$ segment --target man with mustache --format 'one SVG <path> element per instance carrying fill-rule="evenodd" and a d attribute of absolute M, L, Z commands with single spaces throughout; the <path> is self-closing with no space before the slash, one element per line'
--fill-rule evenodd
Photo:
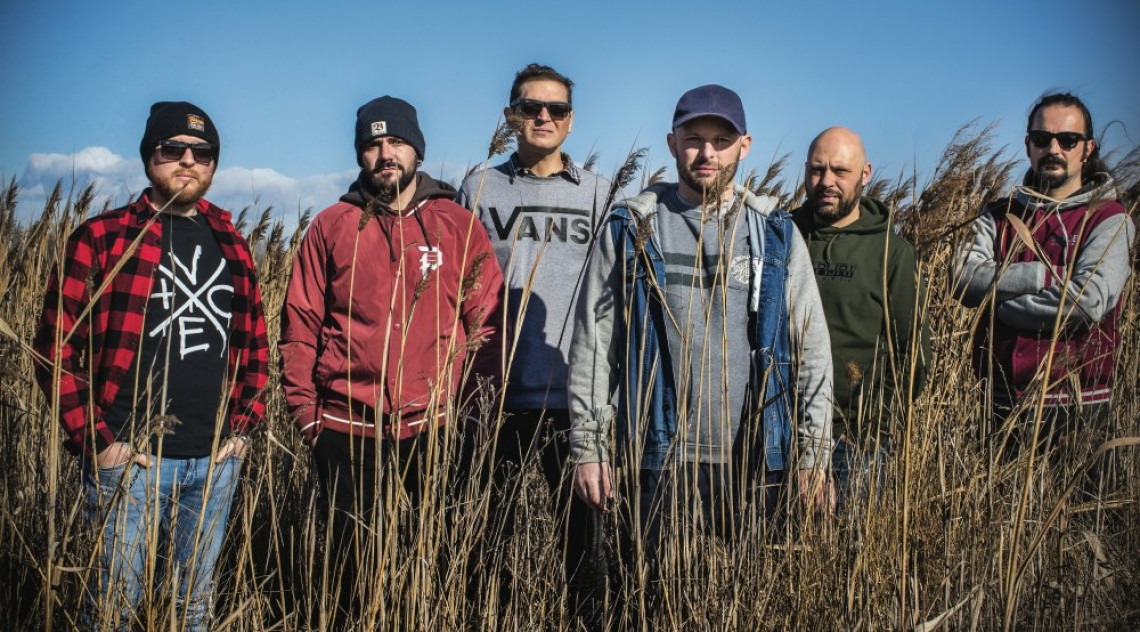
<path fill-rule="evenodd" d="M 1012 416 L 1023 423 L 1025 434 L 1032 434 L 1037 421 L 1044 423 L 1040 437 L 1052 438 L 1067 430 L 1090 429 L 1099 435 L 1107 432 L 1112 396 L 1112 377 L 1118 342 L 1119 302 L 1131 273 L 1130 249 L 1135 239 L 1135 225 L 1118 198 L 1114 180 L 1100 157 L 1091 114 L 1080 98 L 1066 92 L 1045 95 L 1032 106 L 1026 126 L 1025 149 L 1031 165 L 1016 195 L 989 203 L 971 224 L 969 237 L 958 250 L 953 271 L 955 293 L 965 306 L 985 309 L 974 335 L 974 361 L 976 373 L 990 384 L 996 429 Z M 1096 443 L 1085 443 L 1090 452 Z"/>
<path fill-rule="evenodd" d="M 358 108 L 354 143 L 361 173 L 340 201 L 316 215 L 297 252 L 283 307 L 280 349 L 286 404 L 303 439 L 310 444 L 322 495 L 332 513 L 329 568 L 338 571 L 340 611 L 332 627 L 362 610 L 374 613 L 384 595 L 371 590 L 375 567 L 356 568 L 361 559 L 381 563 L 392 524 L 401 529 L 400 545 L 410 546 L 421 530 L 438 529 L 438 524 L 416 522 L 421 506 L 442 508 L 465 417 L 474 413 L 480 387 L 496 389 L 500 380 L 498 326 L 503 277 L 485 232 L 472 214 L 452 201 L 456 190 L 418 170 L 426 148 L 415 108 L 404 100 L 384 95 Z"/>
<path fill-rule="evenodd" d="M 169 573 L 177 592 L 176 620 L 191 631 L 210 628 L 215 567 L 250 434 L 264 414 L 262 390 L 268 379 L 266 331 L 253 260 L 246 242 L 230 222 L 230 213 L 204 200 L 217 166 L 221 140 L 212 120 L 197 106 L 182 101 L 153 104 L 139 149 L 151 186 L 133 203 L 86 220 L 69 236 L 60 269 L 50 276 L 35 345 L 47 362 L 37 366 L 37 378 L 49 402 L 59 401 L 57 411 L 73 452 L 79 455 L 88 521 L 99 530 L 97 580 L 88 584 L 79 624 L 86 629 L 129 629 L 139 624 L 145 598 L 164 584 L 146 581 Z M 157 569 L 147 569 L 148 560 L 158 560 Z"/>
<path fill-rule="evenodd" d="M 880 201 L 861 195 L 873 174 L 860 136 L 847 129 L 836 127 L 825 130 L 811 142 L 805 167 L 806 203 L 791 213 L 807 243 L 828 324 L 834 370 L 834 406 L 832 468 L 837 494 L 837 511 L 842 511 L 849 498 L 866 499 L 881 492 L 886 461 L 892 442 L 892 428 L 899 420 L 895 412 L 903 411 L 923 388 L 930 351 L 930 332 L 924 321 L 916 323 L 915 310 L 920 305 L 914 247 L 891 229 L 890 210 Z"/>
<path fill-rule="evenodd" d="M 817 510 L 828 507 L 826 471 L 831 448 L 831 363 L 827 329 L 806 246 L 787 213 L 776 208 L 776 199 L 758 196 L 733 182 L 740 161 L 747 157 L 752 141 L 738 94 L 719 85 L 705 85 L 686 92 L 677 103 L 667 144 L 675 160 L 680 182 L 653 184 L 639 195 L 615 205 L 600 228 L 576 306 L 570 365 L 571 446 L 576 490 L 596 511 L 609 512 L 616 480 L 620 523 L 640 526 L 625 553 L 638 549 L 654 569 L 663 529 L 693 528 L 731 540 L 746 522 L 742 507 L 757 507 L 772 515 L 785 470 L 793 470 L 802 502 Z M 616 452 L 610 436 L 616 419 Z"/>
<path fill-rule="evenodd" d="M 611 183 L 574 163 L 562 147 L 573 127 L 572 81 L 549 66 L 530 64 L 516 74 L 504 113 L 515 134 L 518 149 L 504 163 L 472 173 L 462 182 L 457 201 L 477 214 L 489 236 L 507 277 L 506 316 L 514 333 L 503 402 L 503 420 L 498 429 L 492 459 L 491 536 L 513 535 L 515 507 L 532 452 L 537 452 L 558 523 L 554 530 L 568 590 L 569 613 L 597 614 L 596 588 L 604 581 L 599 548 L 599 518 L 573 492 L 565 471 L 569 448 L 569 416 L 566 388 L 571 312 L 579 275 L 586 261 L 594 229 L 603 214 Z M 495 561 L 494 551 L 478 552 L 484 564 L 499 574 L 504 599 L 509 595 L 509 569 Z M 487 537 L 493 546 L 497 537 Z"/>

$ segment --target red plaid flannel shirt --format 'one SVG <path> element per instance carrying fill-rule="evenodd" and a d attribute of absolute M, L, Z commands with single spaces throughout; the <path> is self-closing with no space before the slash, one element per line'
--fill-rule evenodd
<path fill-rule="evenodd" d="M 153 278 L 161 256 L 161 221 L 147 222 L 156 215 L 148 201 L 149 189 L 136 202 L 88 219 L 69 236 L 60 269 L 54 270 L 49 280 L 34 348 L 49 361 L 37 367 L 37 379 L 51 406 L 57 392 L 59 416 L 74 451 L 97 453 L 117 439 L 102 419 L 102 412 L 112 405 L 134 359 L 144 325 L 144 307 L 151 292 Z M 232 214 L 201 199 L 196 209 L 208 221 L 234 279 L 227 384 L 232 384 L 227 403 L 231 433 L 245 434 L 262 420 L 265 404 L 261 396 L 268 379 L 268 348 L 261 298 L 248 245 L 229 220 Z M 95 296 L 115 267 L 122 264 L 101 296 Z M 144 231 L 134 252 L 124 256 Z"/>

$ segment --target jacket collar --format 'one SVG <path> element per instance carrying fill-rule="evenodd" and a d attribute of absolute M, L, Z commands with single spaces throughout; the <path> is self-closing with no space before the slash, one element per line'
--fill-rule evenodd
<path fill-rule="evenodd" d="M 581 179 L 580 174 L 569 156 L 566 152 L 561 152 L 561 157 L 563 168 L 559 171 L 549 176 L 550 178 L 557 177 L 562 177 L 575 184 L 581 184 Z M 542 178 L 534 174 L 532 170 L 523 166 L 519 160 L 517 152 L 513 152 L 508 161 L 507 166 L 511 180 L 521 176 L 536 178 Z"/>
<path fill-rule="evenodd" d="M 147 187 L 134 202 L 128 205 L 129 223 L 137 227 L 143 225 L 156 215 L 156 211 L 151 207 L 149 199 L 152 194 L 153 188 Z M 211 226 L 216 229 L 219 223 L 229 221 L 231 217 L 231 213 L 214 205 L 203 198 L 198 201 L 195 206 L 198 213 L 206 217 Z"/>
<path fill-rule="evenodd" d="M 674 194 L 678 185 L 674 183 L 663 183 L 659 182 L 651 185 L 636 196 L 628 199 L 616 205 L 627 208 L 637 219 L 648 217 L 656 213 L 658 200 L 661 196 L 671 192 Z M 742 203 L 748 209 L 766 216 L 775 211 L 778 205 L 778 199 L 771 196 L 758 196 L 744 186 L 734 185 L 734 205 Z"/>
<path fill-rule="evenodd" d="M 1097 202 L 1108 202 L 1117 200 L 1117 192 L 1113 178 L 1108 173 L 1098 173 L 1078 190 L 1068 197 L 1061 200 L 1056 200 L 1033 189 L 1031 185 L 1032 171 L 1026 173 L 1023 184 L 1016 189 L 1016 199 L 1022 206 L 1027 208 L 1038 205 L 1043 206 L 1050 212 L 1058 212 L 1088 205 Z"/>

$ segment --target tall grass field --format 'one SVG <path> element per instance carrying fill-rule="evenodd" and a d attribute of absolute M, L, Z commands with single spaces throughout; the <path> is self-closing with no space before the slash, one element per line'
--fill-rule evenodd
<path fill-rule="evenodd" d="M 926 293 L 918 314 L 933 330 L 930 383 L 914 405 L 897 410 L 891 421 L 895 443 L 880 504 L 831 518 L 799 515 L 786 538 L 747 538 L 731 546 L 693 531 L 664 541 L 661 599 L 643 600 L 643 587 L 615 575 L 610 598 L 602 605 L 602 623 L 615 630 L 1140 630 L 1140 308 L 1135 247 L 1132 278 L 1122 300 L 1111 427 L 1079 429 L 1038 450 L 1005 456 L 993 446 L 1023 430 L 1017 423 L 997 428 L 990 421 L 987 392 L 970 367 L 972 333 L 981 316 L 954 301 L 948 280 L 952 251 L 986 201 L 1010 194 L 1025 166 L 993 147 L 991 129 L 967 124 L 949 142 L 934 173 L 874 180 L 866 192 L 891 206 L 898 230 L 915 244 Z M 0 548 L 0 630 L 71 630 L 76 624 L 84 579 L 94 565 L 92 530 L 84 521 L 78 462 L 63 447 L 63 434 L 34 380 L 31 343 L 49 274 L 60 258 L 65 238 L 83 219 L 99 212 L 92 187 L 70 190 L 59 184 L 41 209 L 20 208 L 20 188 L 14 180 L 0 190 Z M 271 209 L 246 208 L 235 215 L 255 254 L 270 336 L 271 372 L 266 418 L 247 456 L 219 564 L 214 629 L 240 631 L 328 629 L 333 601 L 326 532 L 309 455 L 286 412 L 277 372 L 276 337 L 291 262 L 309 215 L 291 235 Z M 504 602 L 490 589 L 474 600 L 466 596 L 470 550 L 487 527 L 487 499 L 475 485 L 459 496 L 431 493 L 415 538 L 394 537 L 408 510 L 396 500 L 364 531 L 368 536 L 359 630 L 576 630 L 589 623 L 571 614 L 555 545 L 555 521 L 536 465 L 525 471 L 515 534 L 493 544 L 498 563 L 510 569 L 512 598 Z M 761 172 L 741 176 L 755 192 L 778 196 L 789 209 L 803 200 L 800 169 L 783 158 Z M 168 582 L 157 581 L 137 613 L 137 629 L 177 630 L 181 624 Z M 1110 156 L 1122 199 L 1135 221 L 1140 197 L 1139 149 Z M 644 164 L 645 152 L 634 152 L 614 178 L 631 189 L 662 177 L 664 170 Z M 611 559 L 617 542 L 612 525 L 605 536 Z M 446 431 L 436 438 L 442 445 L 454 440 Z"/>

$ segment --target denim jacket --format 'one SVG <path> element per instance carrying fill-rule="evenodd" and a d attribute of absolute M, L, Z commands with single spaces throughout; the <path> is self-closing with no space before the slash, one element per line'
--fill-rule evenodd
<path fill-rule="evenodd" d="M 669 458 L 676 434 L 677 385 L 667 340 L 664 301 L 665 270 L 654 228 L 658 198 L 676 184 L 659 184 L 614 207 L 600 231 L 583 280 L 576 311 L 570 363 L 571 441 L 574 462 L 610 461 L 609 426 L 617 416 L 617 440 L 627 458 L 647 469 L 661 469 Z M 777 470 L 786 468 L 794 442 L 799 441 L 800 468 L 826 462 L 830 438 L 831 388 L 830 343 L 805 245 L 786 212 L 776 209 L 773 198 L 755 196 L 739 186 L 736 192 L 745 202 L 752 272 L 748 307 L 755 315 L 750 401 L 742 425 L 761 415 L 766 467 Z M 609 401 L 616 389 L 616 410 Z M 792 417 L 799 418 L 793 434 Z M 789 310 L 789 296 L 797 309 Z M 804 343 L 797 355 L 795 343 Z"/>

